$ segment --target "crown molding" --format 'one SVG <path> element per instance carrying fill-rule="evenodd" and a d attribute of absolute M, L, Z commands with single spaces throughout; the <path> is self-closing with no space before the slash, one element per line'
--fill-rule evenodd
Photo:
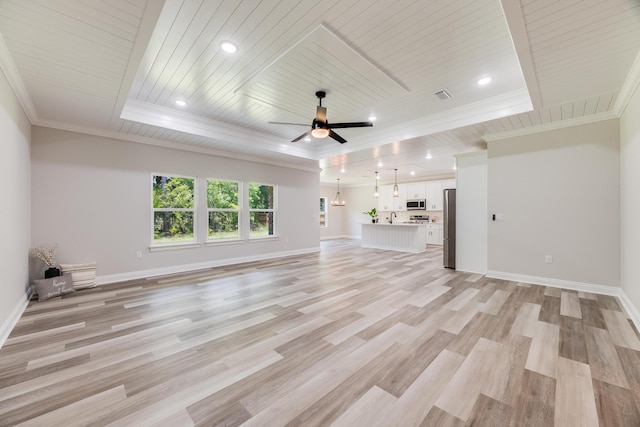
<path fill-rule="evenodd" d="M 30 97 L 13 59 L 6 44 L 5 40 L 0 32 L 0 68 L 6 77 L 13 91 L 21 105 L 31 124 L 35 123 L 38 119 L 38 114 Z"/>
<path fill-rule="evenodd" d="M 211 149 L 204 147 L 188 145 L 165 140 L 134 135 L 124 134 L 119 132 L 87 127 L 60 122 L 47 120 L 41 120 L 32 125 L 42 127 L 85 134 L 89 135 L 145 144 L 159 147 L 210 155 L 220 157 L 246 161 L 293 169 L 318 173 L 322 170 L 317 166 L 310 166 L 308 161 L 307 165 L 301 164 L 302 159 L 293 157 L 291 163 L 285 161 L 281 161 L 237 153 L 222 151 L 218 149 Z"/>
<path fill-rule="evenodd" d="M 608 111 L 608 112 L 577 118 L 558 121 L 520 129 L 482 136 L 482 139 L 487 142 L 534 134 L 554 130 L 582 125 L 619 118 L 619 115 L 612 111 Z"/>
<path fill-rule="evenodd" d="M 382 145 L 446 131 L 530 111 L 532 110 L 532 106 L 527 89 L 522 88 L 487 99 L 475 102 L 410 121 L 387 127 L 372 135 L 359 136 L 349 140 L 349 147 L 339 146 L 328 146 L 317 151 L 318 159 L 329 157 Z"/>
<path fill-rule="evenodd" d="M 640 85 L 640 51 L 635 59 L 615 102 L 613 110 L 619 118 L 622 115 L 636 90 Z"/>
<path fill-rule="evenodd" d="M 260 141 L 260 151 L 272 152 L 315 160 L 315 155 L 300 144 L 284 144 L 282 138 L 221 121 L 202 117 L 178 110 L 133 99 L 129 99 L 125 104 L 120 117 L 123 119 L 154 126 L 200 136 L 227 143 L 231 143 L 248 149 L 256 150 L 256 141 Z"/>

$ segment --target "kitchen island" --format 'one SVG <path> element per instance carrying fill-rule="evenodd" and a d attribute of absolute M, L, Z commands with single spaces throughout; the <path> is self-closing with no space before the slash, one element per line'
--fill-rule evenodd
<path fill-rule="evenodd" d="M 406 252 L 418 253 L 426 250 L 426 224 L 416 223 L 363 223 L 361 229 L 361 247 L 366 248 L 373 248 Z"/>

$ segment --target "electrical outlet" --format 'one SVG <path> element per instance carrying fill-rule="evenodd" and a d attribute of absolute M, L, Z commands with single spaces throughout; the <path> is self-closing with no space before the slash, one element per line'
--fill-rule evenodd
<path fill-rule="evenodd" d="M 137 251 L 136 253 L 136 257 L 137 259 L 141 259 L 142 257 L 142 251 Z"/>
<path fill-rule="evenodd" d="M 552 255 L 545 255 L 545 259 L 544 257 L 545 263 L 550 264 L 554 263 L 553 262 L 553 258 Z"/>

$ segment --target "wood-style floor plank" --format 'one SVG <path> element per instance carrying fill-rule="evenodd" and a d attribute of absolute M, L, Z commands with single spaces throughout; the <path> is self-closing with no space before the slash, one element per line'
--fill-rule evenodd
<path fill-rule="evenodd" d="M 43 302 L 32 300 L 0 352 L 0 426 L 30 425 L 153 426 L 297 426 L 301 425 L 396 426 L 640 426 L 640 337 L 615 297 L 502 280 L 442 268 L 442 248 L 429 246 L 426 253 L 411 254 L 360 248 L 357 240 L 322 241 L 322 252 L 118 283 L 79 292 Z"/>

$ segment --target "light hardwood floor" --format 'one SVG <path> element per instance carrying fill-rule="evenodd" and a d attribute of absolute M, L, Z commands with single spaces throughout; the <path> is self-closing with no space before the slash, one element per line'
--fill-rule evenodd
<path fill-rule="evenodd" d="M 323 241 L 321 253 L 115 284 L 40 303 L 32 301 L 0 353 L 0 425 L 57 426 L 90 425 L 139 426 L 243 425 L 432 426 L 640 426 L 640 338 L 616 298 L 500 280 L 444 269 L 439 247 L 418 255 L 359 248 L 358 240 Z"/>

